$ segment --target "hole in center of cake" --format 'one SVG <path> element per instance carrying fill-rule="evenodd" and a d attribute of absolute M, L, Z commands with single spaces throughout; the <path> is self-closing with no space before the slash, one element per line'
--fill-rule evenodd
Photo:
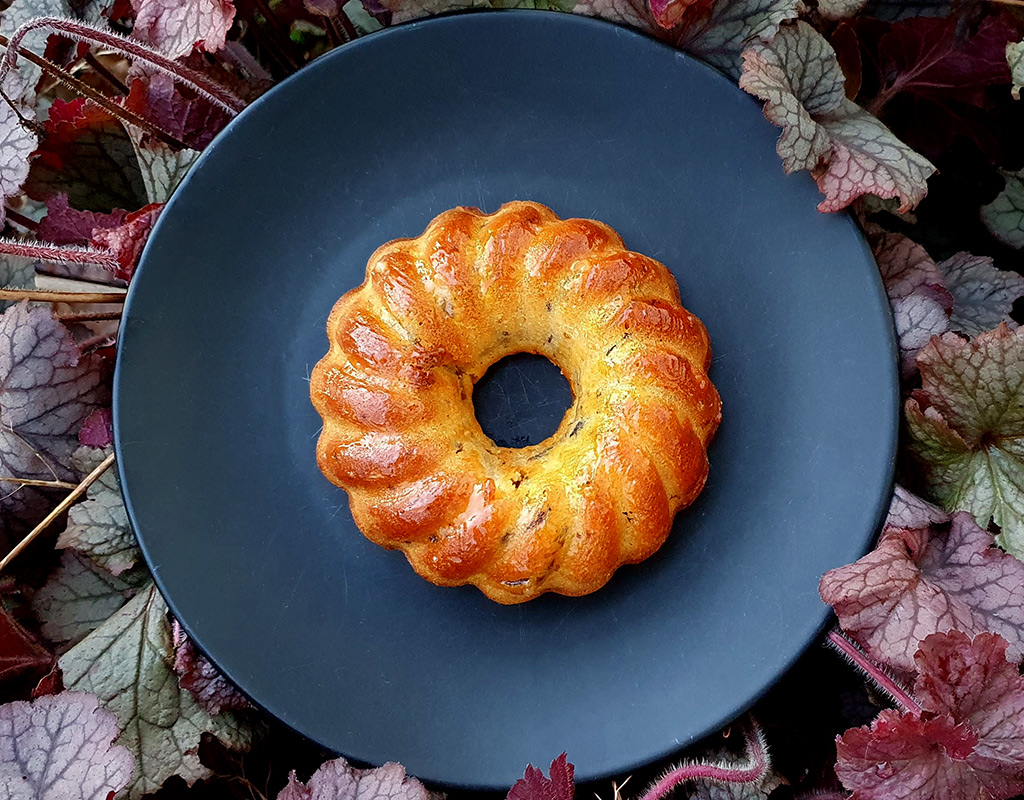
<path fill-rule="evenodd" d="M 545 356 L 529 353 L 519 353 L 503 358 L 494 364 L 474 386 L 473 401 L 475 415 L 485 434 L 501 447 L 520 448 L 538 444 L 555 433 L 572 403 L 573 397 L 570 385 L 558 367 Z"/>

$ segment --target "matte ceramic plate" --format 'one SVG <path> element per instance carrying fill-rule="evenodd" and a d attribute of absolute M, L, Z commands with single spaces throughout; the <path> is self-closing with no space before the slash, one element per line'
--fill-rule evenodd
<path fill-rule="evenodd" d="M 466 786 L 508 787 L 528 763 L 545 764 L 565 749 L 583 781 L 626 770 L 670 753 L 730 721 L 769 688 L 819 632 L 827 615 L 815 589 L 823 571 L 858 559 L 875 535 L 889 497 L 897 426 L 896 354 L 888 307 L 873 261 L 850 218 L 817 213 L 818 193 L 807 175 L 786 177 L 773 147 L 779 132 L 763 119 L 758 104 L 715 71 L 659 43 L 610 24 L 548 12 L 465 14 L 404 26 L 356 42 L 318 60 L 249 108 L 207 150 L 164 211 L 132 284 L 120 342 L 115 389 L 116 449 L 130 515 L 156 579 L 176 615 L 217 665 L 260 705 L 305 735 L 351 758 L 370 763 L 398 760 L 421 778 Z M 325 319 L 336 298 L 362 281 L 368 255 L 387 239 L 418 235 L 437 213 L 462 203 L 491 211 L 512 198 L 540 201 L 562 216 L 592 217 L 614 226 L 630 247 L 662 261 L 676 274 L 685 304 L 707 323 L 715 354 L 711 374 L 724 400 L 724 419 L 712 448 L 710 481 L 698 502 L 679 516 L 668 544 L 646 563 L 621 569 L 605 589 L 581 599 L 550 596 L 514 608 L 493 604 L 472 588 L 437 588 L 417 577 L 400 554 L 370 545 L 353 526 L 345 494 L 321 477 L 313 457 L 320 421 L 308 398 L 309 371 L 326 350 Z M 476 395 L 490 430 L 513 441 L 556 424 L 569 395 L 558 373 L 524 358 Z"/>

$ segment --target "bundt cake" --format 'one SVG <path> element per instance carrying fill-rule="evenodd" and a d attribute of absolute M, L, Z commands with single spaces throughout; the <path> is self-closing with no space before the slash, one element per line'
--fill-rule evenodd
<path fill-rule="evenodd" d="M 703 323 L 681 306 L 677 283 L 663 264 L 625 248 L 619 236 L 602 222 L 560 218 L 538 202 L 510 202 L 491 215 L 465 206 L 441 213 L 419 238 L 390 241 L 371 255 L 364 283 L 339 299 L 328 319 L 329 351 L 312 372 L 311 398 L 324 423 L 316 450 L 319 467 L 332 482 L 347 490 L 355 523 L 373 543 L 402 550 L 417 573 L 439 586 L 473 584 L 498 603 L 519 603 L 549 592 L 580 596 L 601 588 L 620 565 L 646 560 L 666 541 L 675 513 L 693 501 L 704 486 L 708 470 L 706 448 L 721 419 L 720 397 L 708 377 L 710 343 Z M 499 447 L 482 432 L 472 405 L 473 384 L 499 359 L 520 352 L 540 353 L 560 367 L 575 397 L 558 430 L 542 443 L 518 449 Z"/>

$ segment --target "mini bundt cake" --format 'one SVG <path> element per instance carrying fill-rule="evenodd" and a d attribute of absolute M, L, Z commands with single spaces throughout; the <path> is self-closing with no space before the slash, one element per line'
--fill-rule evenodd
<path fill-rule="evenodd" d="M 662 263 L 627 250 L 614 230 L 594 220 L 562 219 L 538 202 L 510 202 L 491 215 L 464 206 L 440 214 L 419 238 L 394 240 L 382 246 L 370 258 L 364 283 L 338 300 L 326 324 L 331 349 L 312 371 L 311 398 L 324 423 L 317 447 L 318 464 L 327 478 L 347 491 L 356 525 L 375 544 L 402 550 L 417 573 L 439 586 L 473 584 L 498 603 L 521 603 L 547 591 L 580 596 L 601 588 L 621 564 L 643 561 L 663 545 L 676 513 L 699 495 L 708 474 L 706 448 L 721 419 L 721 401 L 707 374 L 711 354 L 705 325 L 681 306 L 677 283 Z M 558 365 L 572 386 L 574 401 L 555 434 L 539 444 L 518 449 L 499 447 L 482 432 L 472 405 L 473 384 L 499 359 L 520 352 L 540 353 Z"/>

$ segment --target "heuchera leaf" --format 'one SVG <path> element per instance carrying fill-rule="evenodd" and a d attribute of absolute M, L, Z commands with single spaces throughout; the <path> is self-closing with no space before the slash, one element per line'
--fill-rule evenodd
<path fill-rule="evenodd" d="M 126 786 L 132 774 L 134 759 L 124 746 L 110 746 L 118 731 L 116 718 L 110 711 L 100 708 L 96 697 L 84 693 L 64 692 L 57 695 L 44 696 L 32 702 L 18 701 L 0 706 L 0 792 L 6 800 L 107 800 Z"/>
<path fill-rule="evenodd" d="M 914 670 L 914 655 L 927 635 L 955 629 L 973 635 L 985 632 L 999 633 L 1008 641 L 1014 662 L 1024 657 L 1024 563 L 992 546 L 994 537 L 977 526 L 969 514 L 954 513 L 951 524 L 913 529 L 886 528 L 876 548 L 855 563 L 827 572 L 818 586 L 823 600 L 833 606 L 843 629 L 858 640 L 873 657 L 904 672 Z"/>
<path fill-rule="evenodd" d="M 1018 249 L 1024 248 L 1024 171 L 1012 173 L 1004 172 L 1005 186 L 992 202 L 981 207 L 980 215 L 983 222 L 993 236 L 1008 246 Z"/>
<path fill-rule="evenodd" d="M 0 226 L 2 226 L 6 217 L 4 202 L 19 193 L 29 174 L 29 158 L 38 145 L 38 137 L 32 129 L 21 123 L 13 107 L 8 102 L 0 102 Z"/>
<path fill-rule="evenodd" d="M 33 596 L 31 605 L 33 614 L 40 622 L 43 636 L 52 643 L 63 645 L 76 643 L 101 625 L 147 582 L 148 574 L 143 568 L 115 576 L 74 551 L 65 551 L 62 555 L 60 565 L 51 573 L 46 582 Z"/>
<path fill-rule="evenodd" d="M 883 198 L 900 197 L 902 213 L 908 211 L 922 199 L 927 190 L 926 179 L 935 171 L 931 163 L 897 139 L 880 121 L 845 97 L 842 73 L 831 45 L 812 27 L 802 21 L 793 26 L 782 27 L 770 42 L 755 42 L 744 53 L 740 87 L 767 101 L 765 112 L 770 121 L 784 127 L 777 148 L 787 170 L 811 169 L 825 198 L 818 207 L 821 211 L 838 211 L 862 195 L 873 194 Z"/>
<path fill-rule="evenodd" d="M 251 707 L 248 701 L 216 668 L 207 658 L 198 651 L 179 623 L 175 620 L 172 626 L 173 645 L 175 651 L 174 670 L 178 674 L 180 685 L 192 693 L 198 703 L 212 715 L 217 715 L 226 710 L 243 710 Z"/>
<path fill-rule="evenodd" d="M 948 521 L 950 517 L 940 508 L 918 497 L 901 486 L 897 484 L 894 489 L 894 493 L 890 506 L 885 525 L 891 527 L 910 529 L 926 528 L 931 525 L 937 525 Z"/>
<path fill-rule="evenodd" d="M 522 8 L 569 11 L 574 9 L 575 0 L 381 0 L 381 6 L 392 14 L 392 20 L 394 24 L 422 17 L 434 15 L 458 9 L 477 8 Z"/>
<path fill-rule="evenodd" d="M 35 289 L 36 266 L 37 262 L 31 259 L 14 256 L 0 255 L 0 286 L 15 289 Z M 18 301 L 0 301 L 0 311 L 6 310 Z"/>
<path fill-rule="evenodd" d="M 515 783 L 508 794 L 507 800 L 572 800 L 575 790 L 573 765 L 567 761 L 567 754 L 563 753 L 550 764 L 549 777 L 545 777 L 542 771 L 531 764 L 527 766 L 524 777 Z"/>
<path fill-rule="evenodd" d="M 49 309 L 30 307 L 23 302 L 0 315 L 0 466 L 5 476 L 43 480 L 78 480 L 78 473 L 72 468 L 71 457 L 77 446 L 77 432 L 84 419 L 97 408 L 108 403 L 109 393 L 99 361 L 93 356 L 82 356 L 69 331 L 57 320 Z M 45 514 L 51 503 L 52 492 L 23 485 L 0 500 L 0 533 L 23 529 L 25 524 L 34 524 Z"/>
<path fill-rule="evenodd" d="M 1007 43 L 1005 53 L 1007 63 L 1011 70 L 1012 86 L 1012 96 L 1019 101 L 1020 97 L 1020 90 L 1024 82 L 1024 41 L 1016 43 Z"/>
<path fill-rule="evenodd" d="M 46 200 L 64 192 L 70 204 L 76 208 L 107 213 L 118 208 L 139 208 L 146 201 L 145 188 L 131 141 L 121 123 L 97 105 L 80 98 L 67 102 L 58 99 L 53 102 L 42 139 L 25 186 L 26 192 L 35 200 Z"/>
<path fill-rule="evenodd" d="M 231 119 L 225 111 L 198 97 L 187 97 L 181 87 L 169 76 L 162 73 L 137 75 L 131 82 L 129 94 L 124 101 L 125 107 L 148 120 L 163 130 L 197 150 L 202 150 Z"/>
<path fill-rule="evenodd" d="M 278 800 L 431 800 L 431 795 L 419 781 L 406 775 L 404 767 L 396 763 L 388 763 L 376 769 L 355 769 L 342 758 L 337 758 L 323 764 L 305 784 L 297 780 L 294 770 L 289 776 L 288 783 L 277 796 Z"/>
<path fill-rule="evenodd" d="M 1024 328 L 1013 331 L 1003 324 L 992 332 L 982 333 L 970 342 L 950 333 L 934 338 L 917 356 L 923 384 L 906 402 L 905 409 L 910 439 L 910 450 L 920 467 L 921 476 L 930 493 L 948 510 L 968 510 L 983 527 L 993 520 L 1002 528 L 996 543 L 1019 558 L 1024 557 L 1024 405 L 1020 401 L 1024 387 Z"/>
<path fill-rule="evenodd" d="M 1024 296 L 1024 276 L 995 268 L 991 258 L 975 256 L 968 253 L 959 253 L 935 265 L 942 276 L 944 285 L 953 297 L 953 308 L 950 328 L 974 337 L 1003 323 L 1012 328 L 1018 327 L 1009 315 L 1016 300 Z"/>
<path fill-rule="evenodd" d="M 713 4 L 713 0 L 649 0 L 649 6 L 655 22 L 662 28 L 667 29 L 673 28 L 691 8 L 705 6 L 708 10 Z"/>
<path fill-rule="evenodd" d="M 180 181 L 199 157 L 199 152 L 189 149 L 175 151 L 161 142 L 143 143 L 136 140 L 136 151 L 146 188 L 147 196 L 152 204 L 163 204 L 168 200 Z"/>
<path fill-rule="evenodd" d="M 998 158 L 999 145 L 991 130 L 998 123 L 988 115 L 989 97 L 985 88 L 1009 83 L 1010 75 L 1005 56 L 1005 43 L 1016 34 L 1016 28 L 997 15 L 986 16 L 974 29 L 969 28 L 960 14 L 951 14 L 943 17 L 913 17 L 893 24 L 886 29 L 868 20 L 858 21 L 867 58 L 876 70 L 879 89 L 868 107 L 891 122 L 898 135 L 925 155 L 938 157 L 951 146 L 956 136 L 967 136 L 992 158 Z M 876 42 L 868 25 L 885 31 Z"/>
<path fill-rule="evenodd" d="M 572 12 L 579 15 L 598 17 L 613 22 L 628 25 L 642 29 L 650 29 L 652 20 L 646 14 L 647 9 L 644 0 L 583 0 L 573 6 Z"/>
<path fill-rule="evenodd" d="M 18 28 L 35 18 L 49 16 L 68 16 L 73 12 L 67 0 L 13 0 L 0 15 L 0 34 L 9 39 Z M 42 73 L 39 67 L 22 58 L 17 69 L 10 74 L 3 87 L 8 96 L 17 102 L 24 113 L 28 113 L 31 119 L 35 117 L 35 111 L 30 109 L 36 104 L 36 95 L 34 89 Z M 22 41 L 22 47 L 41 55 L 44 53 L 50 33 L 44 30 L 36 30 L 28 34 Z"/>
<path fill-rule="evenodd" d="M 126 280 L 130 280 L 153 227 L 163 208 L 163 203 L 152 203 L 127 215 L 121 225 L 113 228 L 101 228 L 94 231 L 92 241 L 94 245 L 112 252 L 119 262 L 119 268 L 113 271 L 114 276 Z"/>
<path fill-rule="evenodd" d="M 955 631 L 927 636 L 914 659 L 919 671 L 915 691 L 924 712 L 919 716 L 886 709 L 870 727 L 853 728 L 837 739 L 838 760 L 835 771 L 846 788 L 854 792 L 852 800 L 899 800 L 922 797 L 931 800 L 1004 800 L 1024 791 L 1024 682 L 1016 666 L 1005 660 L 1005 642 L 994 634 L 980 634 L 972 640 L 962 632 Z"/>
<path fill-rule="evenodd" d="M 91 241 L 93 231 L 97 229 L 113 228 L 123 223 L 127 211 L 118 208 L 108 214 L 77 210 L 71 207 L 66 193 L 60 193 L 46 201 L 48 213 L 39 223 L 35 234 L 41 239 L 56 244 L 85 244 Z"/>
<path fill-rule="evenodd" d="M 867 0 L 818 0 L 817 6 L 818 12 L 825 20 L 832 21 L 836 21 L 852 17 L 859 13 L 867 3 Z"/>
<path fill-rule="evenodd" d="M 29 671 L 45 669 L 53 660 L 53 656 L 27 633 L 13 618 L 4 606 L 0 604 L 0 684 L 8 679 Z"/>
<path fill-rule="evenodd" d="M 110 467 L 88 489 L 87 498 L 71 508 L 66 529 L 59 535 L 57 548 L 70 548 L 82 553 L 115 576 L 120 574 L 138 562 L 140 555 L 136 539 L 129 522 L 120 491 L 115 467 Z M 72 457 L 72 463 L 83 473 L 89 472 L 101 462 L 106 454 L 101 448 L 81 447 Z"/>
<path fill-rule="evenodd" d="M 235 9 L 232 0 L 132 0 L 132 6 L 136 13 L 132 36 L 153 45 L 175 59 L 189 55 L 196 48 L 209 52 L 215 52 L 223 48 L 235 14 Z"/>
<path fill-rule="evenodd" d="M 112 411 L 108 408 L 102 408 L 95 411 L 86 418 L 79 433 L 79 441 L 84 446 L 95 448 L 102 448 L 110 446 L 113 442 L 113 432 Z"/>
<path fill-rule="evenodd" d="M 954 302 L 953 297 L 944 287 L 942 274 L 934 262 L 922 247 L 903 235 L 869 228 L 868 235 L 892 308 L 900 346 L 902 373 L 905 379 L 917 371 L 916 356 L 933 335 L 947 332 Z"/>
<path fill-rule="evenodd" d="M 774 37 L 783 22 L 796 19 L 801 3 L 797 0 L 714 0 L 710 3 L 695 4 L 683 16 L 669 38 L 682 48 L 697 55 L 734 78 L 738 78 L 741 72 L 740 53 L 753 41 Z"/>
<path fill-rule="evenodd" d="M 172 668 L 173 652 L 166 606 L 153 585 L 136 596 L 81 642 L 62 656 L 59 662 L 67 687 L 96 693 L 105 707 L 117 715 L 120 733 L 118 743 L 124 745 L 136 758 L 137 768 L 128 796 L 133 799 L 155 790 L 171 775 L 179 775 L 189 783 L 210 773 L 198 759 L 197 750 L 202 733 L 209 732 L 234 747 L 248 747 L 252 732 L 232 714 L 226 713 L 213 717 L 200 707 L 188 691 L 181 689 Z"/>

